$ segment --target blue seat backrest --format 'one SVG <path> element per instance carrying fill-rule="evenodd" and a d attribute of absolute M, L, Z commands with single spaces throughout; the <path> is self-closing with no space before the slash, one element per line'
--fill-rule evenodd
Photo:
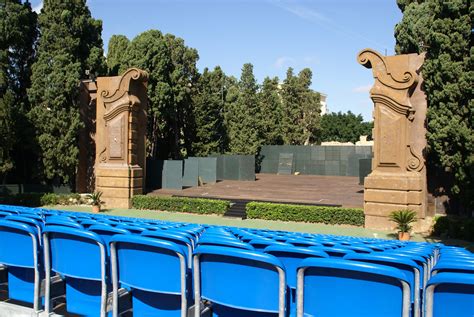
<path fill-rule="evenodd" d="M 202 246 L 206 245 L 211 246 L 216 246 L 229 247 L 241 249 L 254 250 L 253 246 L 247 243 L 242 242 L 236 239 L 222 238 L 207 237 L 203 237 L 198 240 L 197 244 Z"/>
<path fill-rule="evenodd" d="M 83 229 L 83 226 L 76 222 L 72 220 L 54 219 L 47 219 L 45 224 L 47 225 L 45 226 L 60 226 L 74 228 L 79 229 Z"/>
<path fill-rule="evenodd" d="M 327 258 L 328 254 L 321 250 L 312 249 L 301 247 L 278 245 L 272 245 L 264 249 L 264 253 L 270 254 L 278 258 L 282 262 L 286 269 L 287 281 L 288 285 L 293 288 L 296 288 L 296 279 L 297 269 L 303 259 L 310 258 L 308 257 Z"/>
<path fill-rule="evenodd" d="M 185 252 L 181 246 L 169 241 L 158 240 L 153 238 L 135 235 L 117 235 L 111 238 L 112 252 L 113 254 L 114 247 L 117 260 L 119 282 L 133 288 L 153 292 L 160 292 L 168 294 L 181 294 L 181 274 L 186 273 L 181 270 L 180 256 L 184 259 L 185 272 L 187 265 Z"/>
<path fill-rule="evenodd" d="M 474 316 L 474 274 L 458 273 L 439 273 L 432 277 L 427 284 L 425 295 L 425 317 L 470 317 Z M 434 293 L 430 297 L 430 292 Z"/>
<path fill-rule="evenodd" d="M 101 237 L 95 233 L 73 228 L 57 226 L 46 226 L 44 233 L 47 237 L 50 247 L 51 269 L 66 276 L 82 279 L 101 281 L 102 277 L 102 260 L 106 260 L 105 255 L 106 249 L 105 244 Z M 101 245 L 104 249 L 104 254 L 101 253 Z"/>
<path fill-rule="evenodd" d="M 35 252 L 35 244 L 37 255 L 39 251 L 38 233 L 36 229 L 26 224 L 1 219 L 0 222 L 0 264 L 8 265 L 27 268 L 34 268 L 35 266 L 34 258 Z"/>
<path fill-rule="evenodd" d="M 215 303 L 222 305 L 245 310 L 279 313 L 279 295 L 280 277 L 278 269 L 284 272 L 284 266 L 277 258 L 269 254 L 241 249 L 212 246 L 200 246 L 194 251 L 194 256 L 199 258 L 199 270 L 201 285 L 200 291 L 201 297 Z M 287 283 L 284 278 L 283 283 Z"/>
<path fill-rule="evenodd" d="M 108 225 L 100 224 L 96 224 L 89 227 L 88 230 L 89 231 L 93 232 L 100 236 L 108 248 L 109 248 L 109 244 L 111 239 L 114 235 L 121 234 L 131 234 L 131 232 L 125 229 L 121 228 L 116 228 Z"/>
<path fill-rule="evenodd" d="M 474 261 L 467 261 L 462 259 L 450 260 L 452 259 L 447 259 L 441 258 L 438 263 L 433 267 L 432 272 L 435 273 L 449 272 L 454 273 L 467 273 L 474 274 Z"/>
<path fill-rule="evenodd" d="M 302 261 L 300 267 L 303 280 L 303 306 L 305 316 L 332 317 L 360 316 L 371 317 L 401 317 L 403 310 L 403 301 L 405 297 L 405 311 L 409 310 L 409 289 L 406 285 L 406 297 L 403 296 L 403 285 L 401 281 L 408 282 L 404 273 L 397 269 L 381 265 L 346 260 L 334 258 L 311 258 Z M 300 293 L 301 289 L 296 291 Z"/>

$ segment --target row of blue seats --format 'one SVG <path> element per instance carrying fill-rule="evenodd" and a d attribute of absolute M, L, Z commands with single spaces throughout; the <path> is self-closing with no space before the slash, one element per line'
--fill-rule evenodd
<path fill-rule="evenodd" d="M 105 316 L 111 312 L 116 316 L 124 312 L 133 312 L 133 316 L 176 316 L 199 315 L 210 310 L 214 316 L 379 316 L 471 316 L 474 312 L 474 256 L 467 250 L 440 244 L 410 243 L 388 240 L 348 237 L 229 227 L 221 227 L 39 209 L 0 206 L 0 241 L 9 241 L 0 245 L 0 263 L 8 274 L 6 278 L 9 298 L 33 304 L 35 310 L 52 311 L 51 303 L 64 295 L 68 312 L 88 316 Z M 41 286 L 43 280 L 45 285 L 43 293 Z M 58 285 L 65 286 L 58 292 Z"/>

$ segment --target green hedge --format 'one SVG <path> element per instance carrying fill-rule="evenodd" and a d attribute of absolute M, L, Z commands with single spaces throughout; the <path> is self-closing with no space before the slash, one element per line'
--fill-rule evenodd
<path fill-rule="evenodd" d="M 463 218 L 443 216 L 436 219 L 433 229 L 433 235 L 438 237 L 445 238 L 460 239 L 470 241 L 474 241 L 474 218 Z"/>
<path fill-rule="evenodd" d="M 222 215 L 230 208 L 230 202 L 225 200 L 218 200 L 195 198 L 167 197 L 155 196 L 137 195 L 132 198 L 132 204 L 133 208 L 139 209 L 160 210 L 174 212 L 185 212 L 201 214 L 218 214 Z"/>
<path fill-rule="evenodd" d="M 38 207 L 48 205 L 73 205 L 82 203 L 80 194 L 66 194 L 44 193 L 20 193 L 22 194 L 8 195 L 0 197 L 0 204 L 15 205 L 19 206 L 34 207 Z"/>
<path fill-rule="evenodd" d="M 359 226 L 364 226 L 364 213 L 362 209 L 354 208 L 329 207 L 321 206 L 290 205 L 286 204 L 264 203 L 258 202 L 249 202 L 246 206 L 247 217 L 253 219 L 278 220 L 285 221 L 306 222 L 332 224 L 345 224 Z"/>

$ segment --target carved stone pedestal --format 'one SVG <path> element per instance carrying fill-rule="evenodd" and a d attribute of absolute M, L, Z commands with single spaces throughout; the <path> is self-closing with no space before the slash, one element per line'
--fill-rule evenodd
<path fill-rule="evenodd" d="M 144 189 L 145 160 L 146 113 L 147 103 L 146 87 L 148 76 L 146 72 L 133 68 L 126 71 L 122 76 L 97 78 L 97 120 L 96 143 L 96 190 L 103 193 L 102 198 L 105 203 L 105 207 L 131 208 L 131 196 L 138 194 L 142 194 Z"/>
<path fill-rule="evenodd" d="M 373 131 L 374 145 L 373 149 L 374 153 L 372 172 L 364 180 L 364 201 L 365 225 L 368 228 L 392 230 L 395 224 L 387 219 L 389 215 L 393 210 L 408 209 L 416 211 L 419 220 L 414 230 L 424 230 L 427 206 L 427 188 L 425 163 L 423 152 L 426 146 L 426 132 L 424 124 L 426 116 L 427 106 L 426 97 L 421 88 L 422 81 L 420 70 L 424 60 L 424 55 L 413 54 L 393 56 L 384 56 L 370 49 L 359 52 L 358 61 L 367 68 L 372 68 L 375 83 L 370 92 L 371 97 L 374 103 L 374 127 Z"/>

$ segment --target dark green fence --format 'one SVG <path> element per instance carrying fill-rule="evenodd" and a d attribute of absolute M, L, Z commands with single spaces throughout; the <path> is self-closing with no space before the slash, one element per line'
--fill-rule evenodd
<path fill-rule="evenodd" d="M 344 176 L 360 176 L 359 167 L 361 159 L 368 159 L 372 158 L 372 146 L 296 146 L 288 145 L 272 146 L 263 146 L 259 156 L 261 173 L 278 173 L 282 163 L 281 157 L 288 158 L 291 154 L 293 155 L 292 166 L 292 173 L 298 172 L 304 175 L 321 175 Z"/>

